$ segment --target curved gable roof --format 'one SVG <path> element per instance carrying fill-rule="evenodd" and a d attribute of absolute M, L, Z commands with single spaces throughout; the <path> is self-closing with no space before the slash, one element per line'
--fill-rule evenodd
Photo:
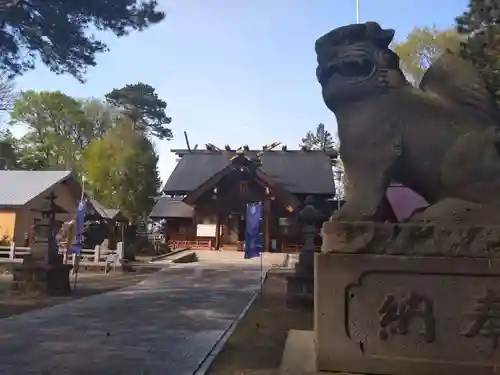
<path fill-rule="evenodd" d="M 333 195 L 335 190 L 331 159 L 327 153 L 314 151 L 266 151 L 260 157 L 262 165 L 260 169 L 289 192 L 297 194 L 316 194 Z M 214 175 L 221 171 L 230 164 L 230 160 L 236 153 L 232 151 L 209 152 L 202 150 L 185 154 L 180 160 L 163 188 L 165 194 L 188 193 L 194 190 Z M 244 154 L 254 158 L 260 151 L 249 151 Z"/>

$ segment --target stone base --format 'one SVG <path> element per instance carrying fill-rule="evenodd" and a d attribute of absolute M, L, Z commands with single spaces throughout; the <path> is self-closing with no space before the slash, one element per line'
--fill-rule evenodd
<path fill-rule="evenodd" d="M 314 280 L 313 275 L 307 276 L 302 276 L 298 273 L 296 273 L 287 277 L 287 281 L 286 300 L 287 307 L 294 308 L 305 308 L 312 309 L 314 305 Z"/>
<path fill-rule="evenodd" d="M 362 254 L 386 254 L 406 256 L 434 256 L 478 258 L 500 258 L 500 231 L 500 224 L 490 225 L 472 224 L 429 223 L 425 222 L 421 223 L 410 222 L 406 223 L 389 223 L 330 221 L 324 223 L 322 229 L 322 252 Z M 427 216 L 416 216 L 422 218 Z"/>
<path fill-rule="evenodd" d="M 419 375 L 487 375 L 497 373 L 500 363 L 500 259 L 478 258 L 402 256 L 359 254 L 322 253 L 315 256 L 315 336 L 317 369 L 325 371 L 368 374 Z"/>
<path fill-rule="evenodd" d="M 299 259 L 295 266 L 295 273 L 287 277 L 287 306 L 291 308 L 300 308 L 302 307 L 312 309 L 314 302 L 314 251 L 304 251 L 299 254 Z"/>
<path fill-rule="evenodd" d="M 28 294 L 63 295 L 67 295 L 71 293 L 71 289 L 69 275 L 72 268 L 72 265 L 59 264 L 50 266 L 41 264 L 29 263 L 14 266 L 12 270 L 13 278 L 11 286 L 11 291 L 19 293 Z"/>
<path fill-rule="evenodd" d="M 294 374 L 301 375 L 316 374 L 315 357 L 314 332 L 312 331 L 290 330 L 288 333 L 280 367 L 280 372 L 284 375 Z"/>
<path fill-rule="evenodd" d="M 333 375 L 334 373 L 330 372 L 316 371 L 315 358 L 315 354 L 314 331 L 290 330 L 288 333 L 280 367 L 280 374 L 285 375 Z M 350 375 L 348 374 L 341 374 L 337 373 L 336 375 Z"/>

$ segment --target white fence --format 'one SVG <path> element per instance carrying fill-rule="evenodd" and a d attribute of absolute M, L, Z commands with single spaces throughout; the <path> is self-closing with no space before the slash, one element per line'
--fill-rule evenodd
<path fill-rule="evenodd" d="M 0 262 L 3 262 L 7 260 L 11 262 L 22 262 L 23 256 L 31 253 L 30 248 L 31 247 L 16 247 L 14 243 L 11 243 L 10 246 L 0 246 Z"/>
<path fill-rule="evenodd" d="M 115 266 L 122 263 L 123 259 L 123 242 L 117 242 L 117 250 L 109 250 L 98 245 L 93 249 L 82 249 L 80 255 L 80 265 L 103 265 L 110 264 Z M 23 256 L 31 253 L 30 247 L 16 247 L 14 243 L 11 243 L 10 246 L 0 246 L 0 263 L 22 263 L 23 259 Z M 63 254 L 64 262 L 73 263 L 74 265 L 76 254 L 70 255 L 71 259 L 68 259 L 67 249 L 63 248 L 59 252 Z"/>

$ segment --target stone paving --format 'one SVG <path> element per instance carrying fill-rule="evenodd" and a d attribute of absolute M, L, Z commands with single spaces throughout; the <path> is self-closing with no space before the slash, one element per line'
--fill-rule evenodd
<path fill-rule="evenodd" d="M 175 265 L 154 274 L 139 284 L 122 290 L 94 296 L 0 320 L 0 375 L 87 375 L 91 374 L 108 375 L 191 375 L 230 325 L 238 316 L 260 285 L 260 266 L 254 262 L 235 264 L 228 262 L 221 264 L 215 262 Z"/>

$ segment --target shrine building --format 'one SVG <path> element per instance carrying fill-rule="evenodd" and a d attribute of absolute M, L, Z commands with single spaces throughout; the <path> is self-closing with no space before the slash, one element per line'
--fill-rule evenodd
<path fill-rule="evenodd" d="M 333 151 L 289 150 L 285 147 L 276 151 L 269 147 L 265 147 L 261 150 L 251 150 L 246 147 L 232 151 L 228 146 L 224 151 L 208 144 L 206 150 L 194 150 L 182 149 L 172 150 L 180 159 L 163 188 L 163 196 L 159 197 L 150 215 L 152 220 L 162 220 L 168 240 L 172 243 L 181 242 L 218 249 L 231 250 L 241 249 L 245 236 L 246 223 L 245 218 L 247 202 L 262 202 L 264 207 L 262 228 L 264 240 L 264 251 L 296 251 L 302 242 L 298 213 L 302 207 L 306 197 L 313 197 L 315 201 L 324 202 L 334 197 L 335 189 L 332 162 L 338 155 Z"/>

